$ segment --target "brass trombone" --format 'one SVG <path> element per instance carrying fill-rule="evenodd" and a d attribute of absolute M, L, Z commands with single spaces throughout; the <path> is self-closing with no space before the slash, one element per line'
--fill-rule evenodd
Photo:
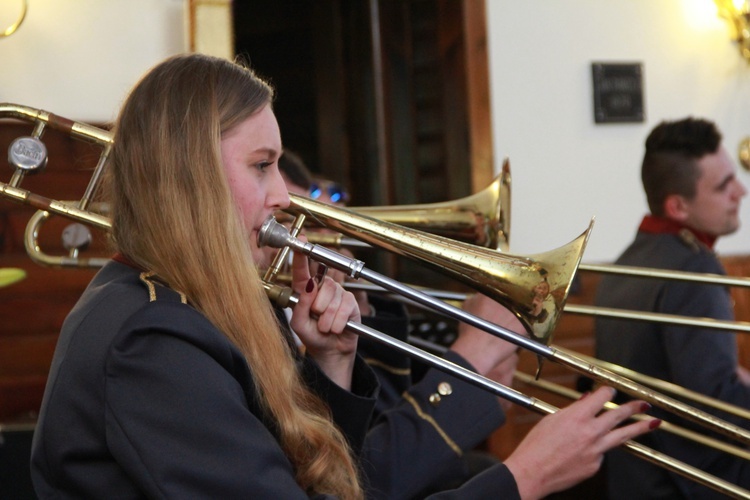
<path fill-rule="evenodd" d="M 88 209 L 112 142 L 108 132 L 23 106 L 0 104 L 0 117 L 18 117 L 35 123 L 34 140 L 12 145 L 17 155 L 14 164 L 16 170 L 9 184 L 0 183 L 0 195 L 12 200 L 101 229 L 108 230 L 111 224 L 107 218 Z M 565 298 L 588 235 L 587 231 L 568 246 L 532 258 L 504 255 L 502 259 L 509 272 L 493 273 L 497 275 L 493 285 L 482 284 L 495 296 L 499 296 L 522 316 L 524 323 L 542 339 L 548 338 Z M 84 196 L 80 202 L 71 204 L 50 199 L 21 189 L 20 184 L 26 172 L 39 171 L 43 166 L 43 144 L 38 140 L 46 124 L 65 130 L 74 136 L 98 143 L 105 149 Z M 691 420 L 703 420 L 702 413 L 641 387 L 622 377 L 617 377 L 576 357 L 469 315 L 458 309 L 458 316 L 465 321 L 524 347 L 540 356 L 560 362 L 637 396 L 669 408 Z M 541 413 L 550 413 L 557 410 L 553 406 L 523 395 L 465 369 L 452 368 L 448 362 L 418 350 L 404 349 L 403 351 L 510 400 Z M 712 488 L 738 498 L 750 498 L 750 492 L 633 442 L 623 445 L 637 455 Z M 321 204 L 313 211 L 308 204 L 314 202 L 293 196 L 294 206 L 339 231 L 345 228 L 366 235 L 368 242 L 387 237 L 378 235 L 383 223 L 374 219 L 342 217 L 337 211 L 338 219 L 321 211 L 326 205 Z M 293 242 L 286 234 L 284 244 L 295 245 L 295 251 L 309 250 L 313 257 L 333 266 L 346 269 L 353 275 L 361 275 L 371 281 L 377 276 L 366 270 L 363 264 L 326 249 Z M 451 251 L 465 253 L 474 246 L 433 236 L 435 245 L 444 245 L 444 250 L 437 251 L 435 246 L 394 247 L 394 251 L 410 254 L 429 263 L 430 254 L 447 254 L 432 258 L 432 263 L 452 265 Z M 390 223 L 385 232 L 395 233 L 398 240 L 407 239 L 419 241 L 431 240 L 425 234 Z M 452 272 L 469 281 L 478 273 L 469 259 L 459 259 Z M 708 421 L 727 435 L 748 442 L 743 430 L 725 426 L 710 415 Z M 270 297 L 288 301 L 294 300 L 288 292 L 267 284 Z M 385 335 L 369 332 L 372 338 L 396 347 L 399 342 Z M 411 296 L 406 287 L 386 279 L 382 283 Z M 367 335 L 361 325 L 349 324 L 350 328 L 358 333 Z M 449 305 L 437 306 L 437 311 L 450 311 Z M 369 219 L 374 226 L 366 228 L 363 219 Z M 479 253 L 475 255 L 473 261 L 482 261 Z M 495 260 L 499 252 L 491 251 Z"/>
<path fill-rule="evenodd" d="M 343 271 L 353 278 L 361 278 L 453 318 L 479 328 L 533 352 L 539 357 L 557 362 L 633 396 L 664 408 L 687 419 L 709 427 L 744 444 L 750 444 L 750 431 L 735 425 L 636 383 L 570 353 L 547 345 L 552 333 L 546 330 L 549 321 L 554 325 L 561 311 L 590 228 L 572 243 L 547 253 L 525 258 L 505 254 L 492 250 L 446 239 L 361 215 L 354 211 L 290 194 L 292 202 L 291 211 L 298 212 L 329 228 L 387 250 L 425 263 L 487 295 L 510 308 L 533 335 L 534 341 L 468 314 L 464 311 L 424 293 L 365 269 L 364 265 L 319 245 L 296 243 L 284 227 L 274 221 L 262 232 L 268 245 L 277 247 L 292 246 L 293 250 L 311 254 L 312 258 Z M 536 307 L 540 304 L 544 304 L 541 314 Z M 538 316 L 546 316 L 542 322 Z"/>
<path fill-rule="evenodd" d="M 343 271 L 353 278 L 363 278 L 420 303 L 433 305 L 437 310 L 530 350 L 540 355 L 546 346 L 474 316 L 427 296 L 418 291 L 365 268 L 363 262 L 339 254 L 329 249 L 301 241 L 290 235 L 287 229 L 273 219 L 268 219 L 259 233 L 259 244 L 282 248 L 289 248 L 304 253 L 313 259 Z M 535 398 L 529 397 L 470 371 L 462 369 L 437 356 L 356 323 L 348 322 L 347 326 L 356 333 L 392 347 L 466 381 L 472 383 L 525 408 L 543 414 L 555 412 L 556 408 Z M 750 492 L 658 452 L 633 441 L 628 441 L 622 445 L 630 452 L 646 460 L 735 498 L 750 498 Z M 294 305 L 292 290 L 266 282 L 266 289 L 272 299 L 281 306 Z M 589 375 L 602 375 L 598 379 L 622 388 L 617 376 L 609 377 L 602 370 L 590 365 Z M 648 401 L 654 395 L 663 404 L 666 399 L 648 390 L 638 392 L 638 396 Z M 693 417 L 697 416 L 698 410 L 692 409 Z M 306 216 L 312 214 L 306 208 Z M 562 358 L 552 357 L 561 362 Z M 626 384 L 634 387 L 638 384 Z"/>

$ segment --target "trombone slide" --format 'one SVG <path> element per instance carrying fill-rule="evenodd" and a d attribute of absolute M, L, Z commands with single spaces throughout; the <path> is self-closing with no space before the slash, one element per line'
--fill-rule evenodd
<path fill-rule="evenodd" d="M 345 328 L 359 335 L 389 346 L 405 354 L 415 358 L 462 380 L 475 385 L 520 406 L 543 415 L 552 414 L 559 410 L 557 407 L 503 385 L 438 356 L 432 354 L 359 323 L 348 321 Z M 733 498 L 750 499 L 750 492 L 737 486 L 631 440 L 621 445 L 629 452 L 661 467 L 684 476 Z M 293 307 L 297 302 L 297 298 L 289 287 L 283 287 L 264 281 L 264 287 L 270 299 L 282 307 Z"/>

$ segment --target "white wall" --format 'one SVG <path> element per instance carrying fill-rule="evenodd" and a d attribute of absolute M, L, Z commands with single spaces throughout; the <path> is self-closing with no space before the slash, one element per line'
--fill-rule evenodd
<path fill-rule="evenodd" d="M 516 253 L 537 253 L 562 245 L 584 231 L 592 215 L 597 218 L 584 261 L 610 261 L 628 244 L 646 208 L 639 181 L 639 167 L 643 141 L 649 130 L 662 119 L 678 118 L 691 114 L 715 120 L 723 130 L 727 147 L 733 154 L 740 140 L 750 133 L 750 65 L 740 58 L 710 0 L 487 0 L 496 165 L 506 156 L 511 160 L 513 179 L 511 250 Z M 25 22 L 15 34 L 0 41 L 0 102 L 13 102 L 44 109 L 72 119 L 99 123 L 112 120 L 129 87 L 155 62 L 186 49 L 185 20 L 186 0 L 31 0 Z M 643 62 L 646 111 L 645 123 L 595 125 L 593 119 L 591 68 L 591 62 Z M 719 242 L 718 249 L 725 254 L 750 253 L 750 199 L 742 210 L 747 227 Z M 743 170 L 738 175 L 748 185 L 750 175 Z M 13 2 L 3 0 L 0 14 Z"/>
<path fill-rule="evenodd" d="M 597 219 L 583 259 L 588 262 L 612 261 L 632 239 L 647 206 L 640 182 L 640 165 L 645 137 L 659 121 L 692 115 L 713 119 L 723 131 L 727 148 L 734 157 L 741 138 L 750 135 L 750 64 L 741 58 L 711 0 L 636 0 L 618 1 L 586 0 L 487 0 L 496 170 L 504 156 L 510 157 L 512 177 L 512 206 L 511 253 L 536 253 L 562 245 L 584 231 L 592 215 Z M 646 119 L 642 124 L 594 124 L 591 62 L 642 62 Z M 741 210 L 745 225 L 737 234 L 720 239 L 716 249 L 724 255 L 750 253 L 750 198 Z M 750 186 L 750 174 L 738 166 L 738 177 Z"/>
<path fill-rule="evenodd" d="M 186 0 L 29 0 L 26 18 L 16 33 L 6 38 L 0 38 L 0 102 L 9 102 L 43 109 L 71 119 L 93 122 L 108 122 L 114 119 L 117 110 L 126 93 L 146 70 L 165 57 L 185 51 L 187 46 L 185 24 Z M 2 19 L 11 19 L 7 11 L 18 8 L 21 2 L 2 0 Z"/>

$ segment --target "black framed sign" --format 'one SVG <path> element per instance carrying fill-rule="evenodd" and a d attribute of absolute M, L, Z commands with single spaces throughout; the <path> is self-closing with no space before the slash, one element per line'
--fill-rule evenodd
<path fill-rule="evenodd" d="M 644 122 L 645 117 L 642 78 L 643 72 L 642 63 L 605 63 L 597 62 L 592 64 L 594 104 L 594 117 L 596 123 L 615 123 Z"/>

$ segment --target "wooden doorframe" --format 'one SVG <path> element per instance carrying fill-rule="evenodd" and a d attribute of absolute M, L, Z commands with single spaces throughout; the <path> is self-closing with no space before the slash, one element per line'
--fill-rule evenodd
<path fill-rule="evenodd" d="M 468 109 L 470 156 L 472 191 L 477 192 L 489 185 L 494 176 L 494 165 L 490 77 L 486 11 L 485 0 L 469 0 L 463 2 L 464 16 L 464 26 Z"/>
<path fill-rule="evenodd" d="M 490 183 L 494 176 L 494 167 L 491 102 L 491 87 L 490 83 L 486 9 L 486 0 L 436 0 L 445 3 L 459 2 L 463 18 L 463 26 L 467 111 L 469 154 L 467 161 L 470 171 L 472 193 L 479 191 Z M 232 16 L 232 0 L 190 0 L 187 17 L 189 50 L 232 59 L 234 55 L 234 32 Z M 381 158 L 386 158 L 385 144 L 380 144 L 378 153 Z M 378 0 L 368 0 L 371 5 L 371 10 L 377 8 Z"/>

